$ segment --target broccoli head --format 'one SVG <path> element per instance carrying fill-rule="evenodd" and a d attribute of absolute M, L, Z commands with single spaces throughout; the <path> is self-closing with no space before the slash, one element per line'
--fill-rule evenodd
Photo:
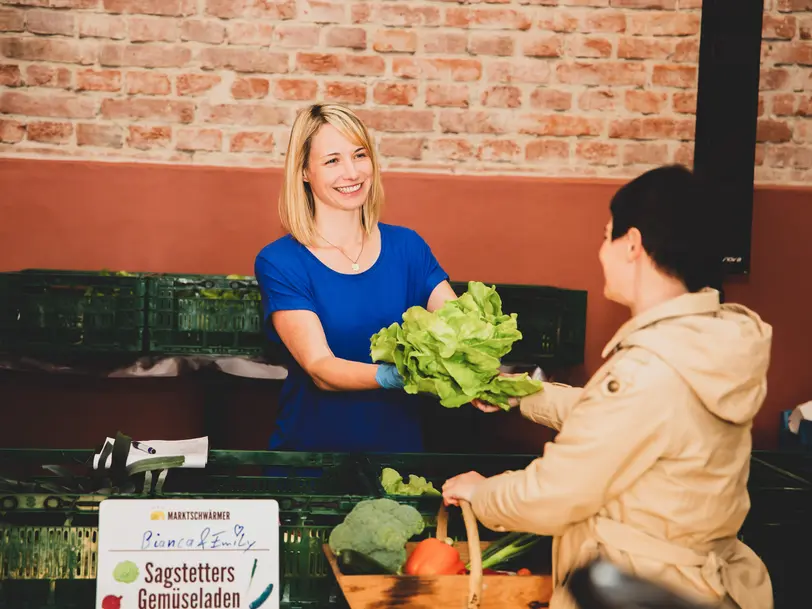
<path fill-rule="evenodd" d="M 358 503 L 342 522 L 333 529 L 329 538 L 329 547 L 337 555 L 344 550 L 355 550 L 377 561 L 394 572 L 398 571 L 406 559 L 405 545 L 408 540 L 422 532 L 425 526 L 423 518 L 415 508 L 407 505 L 402 505 L 391 499 L 382 498 L 362 501 Z"/>

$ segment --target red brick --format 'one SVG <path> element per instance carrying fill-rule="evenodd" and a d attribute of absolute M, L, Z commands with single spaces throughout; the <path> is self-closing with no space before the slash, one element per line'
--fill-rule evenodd
<path fill-rule="evenodd" d="M 777 0 L 777 10 L 784 12 L 799 12 L 812 10 L 812 0 Z"/>
<path fill-rule="evenodd" d="M 499 85 L 487 88 L 482 92 L 481 99 L 481 104 L 486 107 L 509 108 L 519 108 L 522 104 L 522 92 L 518 87 L 510 85 Z"/>
<path fill-rule="evenodd" d="M 684 114 L 696 114 L 697 100 L 697 94 L 694 92 L 674 92 L 672 103 L 674 112 Z"/>
<path fill-rule="evenodd" d="M 787 64 L 812 65 L 812 43 L 808 42 L 794 42 L 790 43 L 776 42 L 769 48 L 768 57 L 777 64 Z"/>
<path fill-rule="evenodd" d="M 77 144 L 80 146 L 90 146 L 110 148 L 121 148 L 123 145 L 123 133 L 121 128 L 117 125 L 106 125 L 94 123 L 77 125 Z"/>
<path fill-rule="evenodd" d="M 694 160 L 694 148 L 693 144 L 684 143 L 679 145 L 675 151 L 673 162 L 688 167 L 692 167 Z M 757 154 L 758 156 L 758 149 Z"/>
<path fill-rule="evenodd" d="M 562 36 L 555 35 L 544 35 L 528 38 L 523 46 L 523 54 L 529 57 L 542 57 L 546 58 L 553 57 L 561 57 L 563 53 L 564 44 Z"/>
<path fill-rule="evenodd" d="M 669 152 L 668 145 L 664 143 L 634 142 L 623 145 L 623 165 L 662 165 L 667 163 L 669 159 Z"/>
<path fill-rule="evenodd" d="M 25 84 L 28 86 L 35 86 L 68 89 L 72 87 L 72 71 L 68 68 L 51 66 L 40 64 L 33 64 L 26 67 Z"/>
<path fill-rule="evenodd" d="M 395 137 L 382 137 L 380 143 L 379 148 L 380 154 L 384 157 L 406 158 L 416 160 L 422 159 L 422 151 L 425 144 L 425 138 Z"/>
<path fill-rule="evenodd" d="M 594 33 L 598 32 L 605 33 L 624 33 L 627 29 L 627 19 L 625 13 L 616 11 L 592 11 L 586 18 L 584 22 L 583 33 Z"/>
<path fill-rule="evenodd" d="M 703 0 L 679 0 L 679 6 L 680 10 L 701 9 L 703 4 Z"/>
<path fill-rule="evenodd" d="M 412 105 L 417 96 L 418 92 L 417 85 L 408 83 L 391 83 L 379 82 L 374 85 L 373 92 L 373 99 L 376 104 L 387 105 L 401 105 L 408 106 Z"/>
<path fill-rule="evenodd" d="M 577 143 L 575 152 L 576 158 L 586 162 L 587 164 L 598 165 L 611 166 L 619 164 L 620 158 L 618 145 L 610 142 L 596 141 L 581 141 Z"/>
<path fill-rule="evenodd" d="M 93 9 L 98 8 L 100 4 L 100 0 L 49 0 L 51 1 L 47 4 L 52 8 L 81 9 Z"/>
<path fill-rule="evenodd" d="M 376 31 L 373 41 L 373 51 L 384 53 L 414 53 L 417 48 L 417 32 L 407 30 L 385 29 Z"/>
<path fill-rule="evenodd" d="M 101 14 L 81 14 L 77 16 L 79 20 L 78 25 L 80 37 L 122 39 L 126 38 L 126 21 L 123 17 Z"/>
<path fill-rule="evenodd" d="M 635 13 L 630 16 L 627 31 L 633 35 L 666 36 L 689 36 L 698 34 L 700 30 L 700 17 L 699 13 L 677 12 L 652 12 Z"/>
<path fill-rule="evenodd" d="M 656 86 L 679 88 L 692 88 L 696 87 L 697 81 L 697 66 L 667 65 L 658 65 L 653 68 L 652 82 Z"/>
<path fill-rule="evenodd" d="M 796 98 L 794 94 L 788 93 L 790 94 L 778 94 L 773 97 L 772 104 L 772 113 L 777 116 L 791 116 L 795 114 L 796 110 Z"/>
<path fill-rule="evenodd" d="M 675 48 L 675 42 L 671 39 L 643 38 L 639 37 L 625 37 L 620 39 L 618 49 L 618 57 L 622 59 L 667 59 L 673 55 Z"/>
<path fill-rule="evenodd" d="M 583 92 L 579 98 L 579 109 L 589 111 L 615 111 L 618 107 L 618 96 L 617 92 L 610 90 L 591 89 Z"/>
<path fill-rule="evenodd" d="M 104 0 L 103 5 L 106 12 L 113 13 L 135 13 L 178 17 L 191 15 L 195 13 L 197 4 L 196 0 Z"/>
<path fill-rule="evenodd" d="M 205 14 L 223 19 L 243 18 L 248 19 L 264 18 L 271 19 L 289 19 L 295 17 L 295 4 L 293 0 L 289 1 L 269 0 L 261 3 L 254 0 L 205 0 Z"/>
<path fill-rule="evenodd" d="M 438 26 L 441 22 L 441 14 L 439 8 L 433 7 L 420 6 L 416 7 L 411 4 L 403 4 L 386 2 L 380 4 L 379 9 L 378 20 L 382 25 L 403 27 L 428 26 Z"/>
<path fill-rule="evenodd" d="M 242 45 L 269 46 L 274 44 L 274 38 L 275 30 L 272 24 L 257 22 L 228 22 L 226 29 L 226 36 L 227 40 L 230 45 Z M 276 46 L 286 46 L 279 41 Z M 290 27 L 287 24 L 279 27 L 282 28 Z"/>
<path fill-rule="evenodd" d="M 531 94 L 530 101 L 531 108 L 550 110 L 563 111 L 570 110 L 572 106 L 572 93 L 568 91 L 563 91 L 545 88 L 538 88 Z"/>
<path fill-rule="evenodd" d="M 129 99 L 103 99 L 101 106 L 101 115 L 107 119 L 160 119 L 183 123 L 191 123 L 194 119 L 194 103 L 186 101 L 177 101 L 158 99 L 131 98 Z"/>
<path fill-rule="evenodd" d="M 288 124 L 290 119 L 290 110 L 273 103 L 265 104 L 243 104 L 235 104 L 203 105 L 200 111 L 201 122 L 230 125 L 255 126 L 276 126 Z"/>
<path fill-rule="evenodd" d="M 476 153 L 477 159 L 487 162 L 514 162 L 520 158 L 522 151 L 518 144 L 511 140 L 484 140 L 478 147 Z"/>
<path fill-rule="evenodd" d="M 129 37 L 132 42 L 173 42 L 179 39 L 179 22 L 171 18 L 151 17 L 132 17 L 128 19 L 128 27 Z"/>
<path fill-rule="evenodd" d="M 429 151 L 432 157 L 453 161 L 466 161 L 471 159 L 475 153 L 472 144 L 466 140 L 453 138 L 442 138 L 429 142 Z"/>
<path fill-rule="evenodd" d="M 373 130 L 385 132 L 427 132 L 434 131 L 434 113 L 429 110 L 399 109 L 379 109 L 373 110 L 359 109 L 357 111 L 362 120 Z"/>
<path fill-rule="evenodd" d="M 5 65 L 0 65 L 0 86 L 16 87 L 22 85 L 21 73 L 18 65 L 7 64 Z"/>
<path fill-rule="evenodd" d="M 26 129 L 24 124 L 18 121 L 0 119 L 0 142 L 11 143 L 17 143 L 23 140 L 25 136 Z"/>
<path fill-rule="evenodd" d="M 551 77 L 551 72 L 550 63 L 546 60 L 538 60 L 530 59 L 526 60 L 514 59 L 501 61 L 492 62 L 488 65 L 487 76 L 487 80 L 492 82 L 511 83 L 522 83 L 545 84 L 549 82 Z"/>
<path fill-rule="evenodd" d="M 427 31 L 420 36 L 423 40 L 422 47 L 426 53 L 439 54 L 461 54 L 466 52 L 468 45 L 468 40 L 467 35 L 463 32 L 441 32 Z"/>
<path fill-rule="evenodd" d="M 469 105 L 469 88 L 467 85 L 445 84 L 428 84 L 426 88 L 426 106 L 455 107 L 467 108 Z"/>
<path fill-rule="evenodd" d="M 206 92 L 220 83 L 222 79 L 219 75 L 205 74 L 182 74 L 177 77 L 176 84 L 177 94 L 181 96 L 198 95 Z"/>
<path fill-rule="evenodd" d="M 765 11 L 763 18 L 762 38 L 766 40 L 775 39 L 782 39 L 789 40 L 795 37 L 797 29 L 797 20 L 794 16 L 778 15 L 769 13 Z"/>
<path fill-rule="evenodd" d="M 699 39 L 695 37 L 693 38 L 683 39 L 678 41 L 676 45 L 675 50 L 671 58 L 672 62 L 685 63 L 697 63 L 699 55 Z"/>
<path fill-rule="evenodd" d="M 482 33 L 472 34 L 467 46 L 467 51 L 474 55 L 509 56 L 513 55 L 515 46 L 513 37 L 509 35 L 490 34 Z"/>
<path fill-rule="evenodd" d="M 255 78 L 236 78 L 231 88 L 231 94 L 234 99 L 260 99 L 264 98 L 268 95 L 270 87 L 269 81 L 264 78 Z"/>
<path fill-rule="evenodd" d="M 278 79 L 273 84 L 273 94 L 276 99 L 283 100 L 294 100 L 301 101 L 312 100 L 316 98 L 318 91 L 318 84 L 315 80 L 295 79 Z"/>
<path fill-rule="evenodd" d="M 797 112 L 796 112 L 798 116 L 803 116 L 805 117 L 812 116 L 812 98 L 808 96 L 803 96 L 799 101 Z"/>
<path fill-rule="evenodd" d="M 0 39 L 0 54 L 7 58 L 31 61 L 44 61 L 60 63 L 67 63 L 87 65 L 95 63 L 97 58 L 95 47 L 81 40 L 44 37 L 29 37 L 21 38 L 11 37 Z"/>
<path fill-rule="evenodd" d="M 25 14 L 22 10 L 6 8 L 0 8 L 0 32 L 22 32 L 25 28 Z"/>
<path fill-rule="evenodd" d="M 185 41 L 192 41 L 213 44 L 220 44 L 225 41 L 226 33 L 226 29 L 221 23 L 211 20 L 192 19 L 181 22 L 181 39 Z"/>
<path fill-rule="evenodd" d="M 561 114 L 542 114 L 533 113 L 522 116 L 519 133 L 532 135 L 565 137 L 596 136 L 601 134 L 605 124 L 604 119 L 584 117 Z"/>
<path fill-rule="evenodd" d="M 789 124 L 783 121 L 767 119 L 758 120 L 757 133 L 757 141 L 775 143 L 787 142 L 792 140 L 792 130 Z"/>
<path fill-rule="evenodd" d="M 49 93 L 43 95 L 26 92 L 7 91 L 0 94 L 0 113 L 56 118 L 90 118 L 96 115 L 97 107 L 96 100 L 90 97 L 71 94 Z"/>
<path fill-rule="evenodd" d="M 755 166 L 763 166 L 765 161 L 766 155 L 766 144 L 757 143 L 755 149 Z"/>
<path fill-rule="evenodd" d="M 762 68 L 760 79 L 760 88 L 762 91 L 786 89 L 788 86 L 790 81 L 791 75 L 789 71 L 785 69 L 769 68 Z"/>
<path fill-rule="evenodd" d="M 281 24 L 275 28 L 275 40 L 277 45 L 281 47 L 292 48 L 311 48 L 317 46 L 319 41 L 319 27 L 308 25 Z M 250 44 L 246 41 L 245 44 Z"/>
<path fill-rule="evenodd" d="M 565 160 L 569 159 L 570 153 L 569 143 L 567 141 L 555 140 L 534 140 L 527 144 L 525 150 L 525 157 L 528 161 L 549 160 Z"/>
<path fill-rule="evenodd" d="M 365 24 L 370 22 L 372 14 L 372 8 L 370 4 L 362 2 L 353 3 L 350 10 L 350 18 L 352 23 L 357 24 Z"/>
<path fill-rule="evenodd" d="M 206 151 L 217 152 L 222 150 L 223 137 L 221 131 L 217 129 L 206 129 L 186 128 L 178 130 L 177 137 L 176 149 L 186 151 Z"/>
<path fill-rule="evenodd" d="M 45 143 L 62 144 L 70 143 L 74 130 L 72 123 L 44 122 L 29 122 L 27 126 L 27 140 Z"/>
<path fill-rule="evenodd" d="M 76 89 L 79 91 L 102 91 L 113 92 L 121 90 L 122 86 L 122 76 L 121 72 L 112 70 L 100 70 L 88 69 L 77 72 L 77 82 Z"/>
<path fill-rule="evenodd" d="M 451 7 L 446 10 L 445 25 L 449 27 L 467 28 L 476 27 L 485 27 L 489 29 L 500 29 L 525 31 L 530 29 L 532 25 L 532 20 L 529 14 L 521 10 L 501 8 L 483 8 Z"/>
<path fill-rule="evenodd" d="M 610 6 L 617 8 L 644 9 L 674 10 L 677 6 L 677 0 L 610 0 Z"/>
<path fill-rule="evenodd" d="M 134 44 L 130 45 L 109 44 L 102 46 L 99 62 L 103 66 L 123 67 L 127 66 L 153 68 L 183 67 L 191 61 L 192 53 L 190 47 L 177 45 L 158 45 Z"/>
<path fill-rule="evenodd" d="M 384 59 L 378 55 L 371 55 L 367 56 L 359 55 L 344 55 L 341 61 L 341 71 L 344 75 L 353 76 L 379 76 L 384 74 L 386 67 Z"/>
<path fill-rule="evenodd" d="M 577 62 L 559 65 L 557 69 L 557 75 L 560 82 L 566 84 L 572 84 L 592 86 L 608 85 L 617 86 L 645 86 L 647 78 L 646 65 L 637 63 L 611 62 L 593 63 Z"/>
<path fill-rule="evenodd" d="M 812 39 L 812 16 L 808 17 L 802 17 L 799 21 L 799 36 L 801 40 L 808 40 Z"/>
<path fill-rule="evenodd" d="M 662 92 L 658 92 L 641 90 L 627 90 L 625 96 L 625 108 L 630 112 L 646 114 L 661 114 L 666 106 L 668 99 L 668 95 Z"/>
<path fill-rule="evenodd" d="M 337 55 L 333 54 L 305 53 L 298 53 L 296 57 L 296 66 L 299 71 L 309 72 L 317 74 L 335 74 L 341 72 L 341 57 Z"/>
<path fill-rule="evenodd" d="M 765 100 L 763 95 L 759 95 L 758 100 L 758 117 L 763 117 L 766 111 L 765 106 Z"/>
<path fill-rule="evenodd" d="M 342 23 L 346 21 L 347 17 L 347 3 L 343 0 L 326 1 L 324 0 L 305 0 L 303 3 L 303 9 L 301 13 L 297 18 L 300 21 L 306 21 L 320 23 Z"/>
<path fill-rule="evenodd" d="M 127 93 L 131 95 L 137 94 L 154 95 L 168 95 L 171 90 L 170 80 L 165 74 L 149 72 L 129 72 L 126 76 L 126 83 Z"/>
<path fill-rule="evenodd" d="M 170 127 L 166 126 L 146 127 L 136 125 L 132 125 L 128 127 L 129 134 L 127 140 L 128 146 L 138 149 L 145 150 L 155 148 L 168 148 L 171 142 L 172 131 Z"/>
<path fill-rule="evenodd" d="M 580 20 L 579 15 L 569 13 L 557 8 L 548 13 L 544 13 L 539 19 L 537 26 L 539 30 L 556 32 L 561 33 L 573 33 L 578 31 L 580 27 Z"/>
<path fill-rule="evenodd" d="M 694 119 L 676 119 L 656 117 L 639 118 L 615 120 L 610 123 L 609 137 L 614 138 L 640 140 L 672 139 L 681 140 L 694 140 Z"/>
<path fill-rule="evenodd" d="M 584 58 L 608 58 L 612 56 L 613 50 L 613 45 L 611 41 L 605 38 L 589 37 L 575 37 L 568 42 L 568 48 L 565 55 L 569 57 Z"/>
<path fill-rule="evenodd" d="M 808 146 L 786 145 L 780 145 L 778 146 L 770 146 L 766 151 L 766 162 L 769 166 L 779 168 L 808 169 L 812 166 L 812 150 Z"/>
<path fill-rule="evenodd" d="M 482 65 L 480 61 L 475 59 L 415 58 L 395 57 L 392 64 L 393 74 L 398 77 L 414 79 L 434 80 L 477 81 L 482 75 Z"/>
<path fill-rule="evenodd" d="M 76 29 L 75 17 L 73 13 L 63 11 L 47 10 L 35 10 L 27 10 L 26 19 L 26 27 L 27 31 L 37 34 L 72 36 Z"/>
<path fill-rule="evenodd" d="M 267 73 L 288 73 L 288 56 L 284 53 L 275 53 L 257 49 L 244 49 L 224 47 L 209 47 L 202 50 L 200 56 L 200 61 L 202 69 L 229 69 L 239 72 L 250 73 L 254 72 Z"/>
<path fill-rule="evenodd" d="M 365 50 L 367 47 L 366 32 L 364 29 L 355 27 L 334 27 L 327 30 L 325 39 L 326 45 L 330 47 L 349 48 L 359 50 Z"/>
<path fill-rule="evenodd" d="M 336 82 L 327 82 L 325 92 L 325 99 L 329 101 L 357 105 L 366 103 L 366 89 L 365 85 L 358 83 Z"/>
<path fill-rule="evenodd" d="M 262 152 L 269 153 L 273 151 L 274 145 L 274 138 L 272 133 L 258 132 L 240 132 L 233 135 L 230 139 L 229 151 L 234 152 Z"/>

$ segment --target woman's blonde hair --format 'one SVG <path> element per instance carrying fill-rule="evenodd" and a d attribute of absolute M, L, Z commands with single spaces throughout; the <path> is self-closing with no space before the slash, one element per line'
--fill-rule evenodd
<path fill-rule="evenodd" d="M 337 104 L 324 103 L 309 106 L 298 113 L 292 128 L 286 156 L 282 188 L 279 199 L 279 213 L 283 227 L 299 242 L 305 245 L 312 245 L 315 235 L 315 203 L 310 186 L 304 180 L 304 172 L 307 167 L 313 137 L 324 124 L 330 124 L 350 141 L 366 150 L 373 166 L 372 181 L 367 199 L 361 210 L 361 225 L 369 235 L 379 219 L 384 197 L 377 154 L 370 136 L 365 126 L 358 116 L 348 108 Z"/>

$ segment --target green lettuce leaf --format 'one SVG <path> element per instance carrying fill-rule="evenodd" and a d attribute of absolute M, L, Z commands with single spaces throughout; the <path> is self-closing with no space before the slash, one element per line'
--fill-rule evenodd
<path fill-rule="evenodd" d="M 479 282 L 469 282 L 467 291 L 432 314 L 422 307 L 412 307 L 403 314 L 401 322 L 382 329 L 371 338 L 371 356 L 374 362 L 393 363 L 405 380 L 404 390 L 409 394 L 425 393 L 437 396 L 444 407 L 459 407 L 478 398 L 508 410 L 508 398 L 525 396 L 542 390 L 541 382 L 531 379 L 527 374 L 507 377 L 498 375 L 501 359 L 509 353 L 514 343 L 522 338 L 515 313 L 507 314 L 503 313 L 501 299 L 495 288 Z"/>

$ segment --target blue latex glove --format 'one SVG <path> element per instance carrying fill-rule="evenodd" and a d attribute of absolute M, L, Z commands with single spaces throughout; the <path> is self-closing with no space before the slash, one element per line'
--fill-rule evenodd
<path fill-rule="evenodd" d="M 377 383 L 384 389 L 401 389 L 404 387 L 405 381 L 398 371 L 396 366 L 392 364 L 380 364 L 375 377 Z"/>

